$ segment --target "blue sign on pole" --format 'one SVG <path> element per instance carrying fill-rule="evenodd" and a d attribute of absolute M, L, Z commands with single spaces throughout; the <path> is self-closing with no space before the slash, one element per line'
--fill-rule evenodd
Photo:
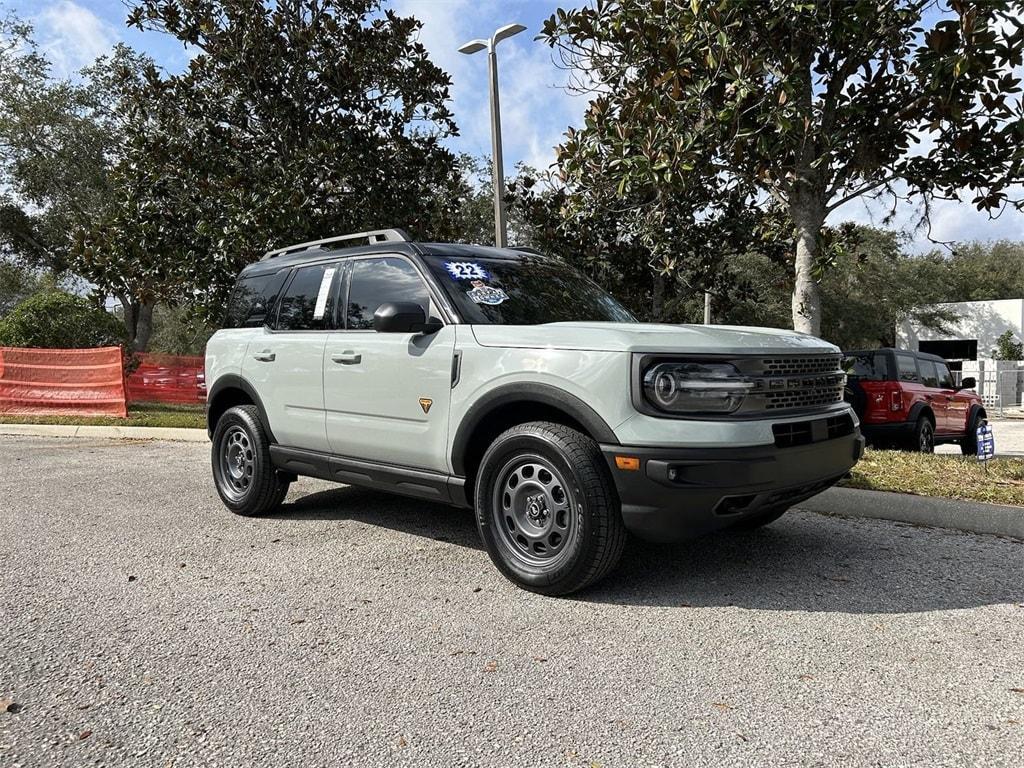
<path fill-rule="evenodd" d="M 976 433 L 977 437 L 977 456 L 979 460 L 986 461 L 994 457 L 995 453 L 994 444 L 994 437 L 992 427 L 987 424 L 983 424 L 977 427 Z"/>

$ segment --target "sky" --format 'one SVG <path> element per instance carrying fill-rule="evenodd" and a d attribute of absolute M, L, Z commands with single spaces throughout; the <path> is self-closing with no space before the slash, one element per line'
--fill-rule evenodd
<path fill-rule="evenodd" d="M 535 39 L 544 21 L 557 7 L 575 4 L 573 0 L 392 0 L 390 5 L 401 14 L 415 16 L 424 23 L 419 37 L 435 62 L 452 76 L 452 107 L 461 135 L 449 141 L 453 150 L 487 157 L 491 153 L 486 54 L 465 55 L 456 49 L 470 39 L 488 37 L 496 28 L 515 21 L 525 25 L 528 30 L 499 44 L 499 72 L 502 127 L 506 174 L 520 161 L 542 170 L 554 161 L 554 149 L 568 126 L 581 124 L 587 98 L 567 91 L 567 74 L 555 65 L 550 48 Z M 120 0 L 2 0 L 1 4 L 35 25 L 37 38 L 53 63 L 56 76 L 70 76 L 121 41 L 149 54 L 168 71 L 179 71 L 188 62 L 188 54 L 176 40 L 156 32 L 141 33 L 125 26 L 126 5 Z M 966 203 L 939 201 L 933 207 L 931 237 L 940 241 L 1014 239 L 1024 241 L 1024 213 L 1007 211 L 995 221 Z M 830 223 L 849 220 L 880 226 L 893 205 L 890 200 L 873 203 L 854 200 L 831 214 Z M 901 204 L 890 227 L 911 230 L 916 219 L 914 208 Z M 914 250 L 934 248 L 924 231 L 911 232 Z"/>

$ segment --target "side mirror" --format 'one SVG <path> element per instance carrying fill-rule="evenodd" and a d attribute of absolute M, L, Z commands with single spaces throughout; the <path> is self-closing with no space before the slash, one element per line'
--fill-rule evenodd
<path fill-rule="evenodd" d="M 976 388 L 977 384 L 975 377 L 967 377 L 962 380 L 959 389 L 972 389 Z"/>
<path fill-rule="evenodd" d="M 378 307 L 374 314 L 374 331 L 385 333 L 433 333 L 441 327 L 438 323 L 429 321 L 421 305 L 414 302 L 386 302 Z"/>

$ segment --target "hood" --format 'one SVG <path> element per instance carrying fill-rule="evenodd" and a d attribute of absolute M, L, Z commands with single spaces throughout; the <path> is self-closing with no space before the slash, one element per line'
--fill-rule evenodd
<path fill-rule="evenodd" d="M 816 337 L 784 329 L 713 325 L 685 325 L 597 322 L 562 322 L 527 326 L 491 325 L 478 324 L 470 327 L 479 345 L 493 347 L 531 348 L 658 353 L 757 354 L 788 354 L 840 352 L 839 348 Z"/>

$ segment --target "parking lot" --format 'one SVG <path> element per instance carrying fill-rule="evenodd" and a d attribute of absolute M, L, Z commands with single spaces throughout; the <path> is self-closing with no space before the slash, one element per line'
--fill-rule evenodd
<path fill-rule="evenodd" d="M 15 703 L 0 715 L 0 764 L 7 766 L 480 765 L 510 766 L 791 765 L 1018 765 L 1024 749 L 1024 544 L 1010 540 L 794 511 L 766 530 L 667 547 L 630 543 L 621 567 L 604 583 L 571 599 L 544 598 L 518 590 L 501 578 L 479 547 L 471 513 L 310 480 L 295 484 L 281 515 L 243 520 L 224 510 L 212 489 L 206 444 L 0 437 L 0 554 L 3 639 L 0 655 L 0 696 Z"/>

